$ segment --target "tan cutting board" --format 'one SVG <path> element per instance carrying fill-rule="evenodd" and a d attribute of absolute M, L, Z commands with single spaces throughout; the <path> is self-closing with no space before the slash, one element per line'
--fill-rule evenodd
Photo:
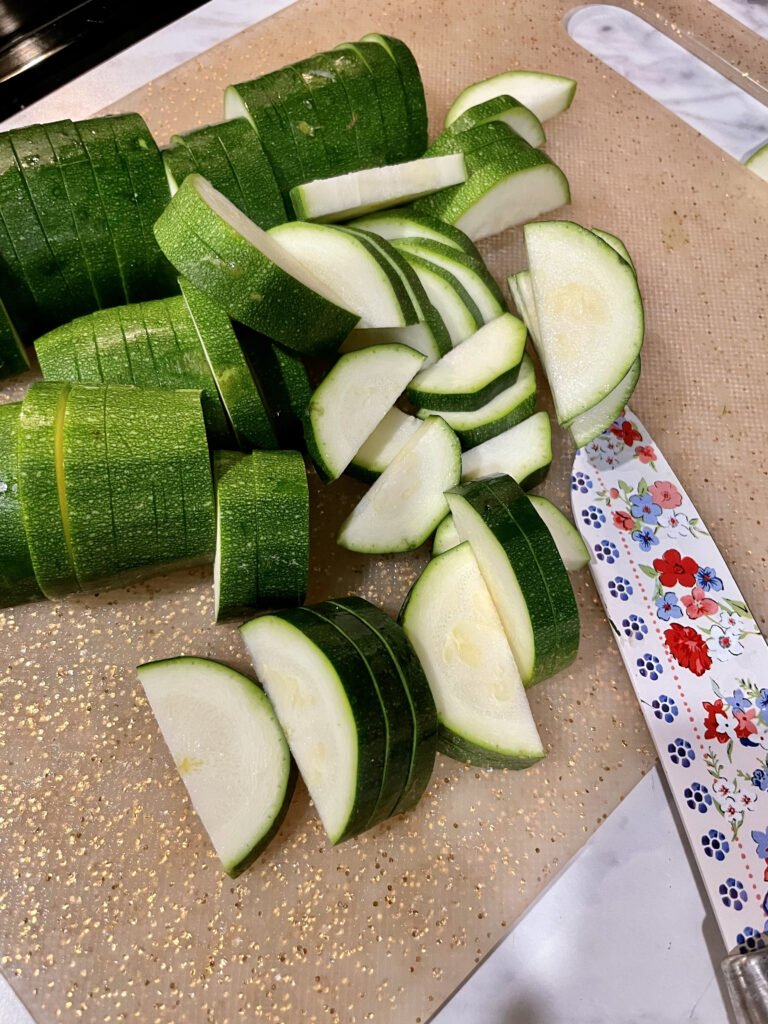
<path fill-rule="evenodd" d="M 0 951 L 8 978 L 40 1022 L 216 1024 L 255 1019 L 273 1022 L 423 1022 L 433 1013 L 654 762 L 646 731 L 586 571 L 575 580 L 583 619 L 581 655 L 572 670 L 536 687 L 530 697 L 549 757 L 528 773 L 478 772 L 440 757 L 427 795 L 416 810 L 336 849 L 328 845 L 302 786 L 279 836 L 259 862 L 236 883 L 223 876 L 180 784 L 133 672 L 138 661 L 185 653 L 218 657 L 248 671 L 249 663 L 234 627 L 213 625 L 211 580 L 203 570 L 120 591 L 0 612 Z M 572 111 L 547 124 L 548 150 L 570 178 L 574 201 L 566 216 L 624 237 L 638 266 L 648 319 L 643 376 L 633 404 L 669 458 L 722 547 L 760 623 L 768 611 L 765 583 L 767 314 L 766 245 L 767 186 L 570 41 L 561 23 L 565 5 L 528 0 L 474 4 L 452 0 L 375 4 L 367 0 L 304 0 L 134 93 L 115 109 L 141 111 L 162 143 L 173 131 L 220 119 L 224 86 L 374 29 L 396 34 L 410 43 L 422 68 L 434 135 L 452 98 L 465 84 L 513 66 L 532 67 L 574 76 L 580 83 Z M 363 488 L 344 480 L 328 488 L 314 486 L 311 600 L 356 591 L 395 612 L 427 554 L 376 559 L 353 556 L 334 546 L 333 533 Z M 729 19 L 689 2 L 674 5 L 685 31 L 698 24 L 710 44 L 720 40 L 732 63 L 745 53 L 756 76 L 767 66 L 762 49 Z M 499 281 L 524 265 L 519 231 L 509 231 L 482 246 Z M 543 492 L 567 504 L 570 455 L 558 430 L 558 452 Z M 11 387 L 1 397 L 15 401 L 22 389 Z"/>

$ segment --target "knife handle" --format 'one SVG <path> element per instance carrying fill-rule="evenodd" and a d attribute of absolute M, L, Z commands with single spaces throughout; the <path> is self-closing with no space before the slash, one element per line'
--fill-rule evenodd
<path fill-rule="evenodd" d="M 768 946 L 744 954 L 738 953 L 730 955 L 721 962 L 721 966 L 737 1024 L 766 1024 L 768 1020 Z"/>

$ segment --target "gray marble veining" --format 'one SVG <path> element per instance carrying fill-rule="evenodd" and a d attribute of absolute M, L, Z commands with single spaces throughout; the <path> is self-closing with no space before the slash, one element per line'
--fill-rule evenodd
<path fill-rule="evenodd" d="M 751 29 L 768 40 L 768 0 L 709 0 L 714 4 Z"/>

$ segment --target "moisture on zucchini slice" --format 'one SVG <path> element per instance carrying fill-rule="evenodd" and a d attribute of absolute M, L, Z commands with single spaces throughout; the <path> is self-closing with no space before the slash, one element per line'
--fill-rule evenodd
<path fill-rule="evenodd" d="M 506 124 L 532 146 L 539 147 L 545 143 L 545 134 L 539 118 L 527 107 L 509 95 L 499 95 L 470 107 L 450 123 L 450 129 L 455 132 L 462 131 L 493 121 L 500 121 Z"/>
<path fill-rule="evenodd" d="M 559 508 L 546 498 L 538 495 L 529 495 L 529 500 L 547 527 L 565 567 L 569 572 L 578 571 L 586 566 L 589 562 L 590 556 L 589 551 L 578 530 Z"/>
<path fill-rule="evenodd" d="M 465 182 L 467 174 L 464 158 L 460 153 L 443 156 L 423 158 L 404 163 L 364 169 L 328 178 L 310 181 L 292 188 L 290 194 L 293 207 L 299 219 L 326 222 L 342 221 L 415 200 L 444 188 Z"/>
<path fill-rule="evenodd" d="M 419 409 L 417 414 L 421 419 L 438 414 L 448 423 L 460 439 L 463 448 L 471 448 L 507 430 L 533 414 L 536 401 L 536 380 L 534 367 L 530 356 L 524 354 L 516 382 L 481 408 L 473 411 L 453 412 Z"/>
<path fill-rule="evenodd" d="M 380 345 L 344 354 L 332 368 L 312 395 L 305 420 L 305 433 L 308 450 L 324 479 L 331 480 L 338 478 L 352 460 L 364 441 L 373 431 L 396 401 L 425 360 L 421 354 L 401 345 Z"/>
<path fill-rule="evenodd" d="M 29 386 L 22 402 L 18 430 L 18 490 L 22 519 L 36 579 L 42 593 L 49 598 L 57 598 L 79 590 L 72 554 L 64 482 L 63 451 L 63 426 L 66 407 L 71 387 L 69 383 L 39 382 Z"/>
<path fill-rule="evenodd" d="M 281 247 L 319 279 L 335 290 L 344 306 L 360 316 L 356 329 L 401 327 L 416 323 L 416 312 L 401 279 L 389 261 L 366 239 L 328 224 L 318 224 L 305 221 L 295 221 L 280 225 L 270 230 L 269 235 Z"/>
<path fill-rule="evenodd" d="M 0 553 L 0 607 L 42 599 L 43 595 L 36 581 L 23 521 L 19 497 L 18 460 L 18 433 L 21 403 L 17 402 L 0 405 Z"/>
<path fill-rule="evenodd" d="M 401 613 L 401 622 L 425 670 L 437 708 L 439 724 L 438 747 L 447 756 L 485 768 L 527 768 L 545 755 L 529 706 L 522 680 L 498 613 L 469 544 L 463 543 L 430 561 L 411 589 Z"/>
<path fill-rule="evenodd" d="M 480 254 L 476 246 L 462 231 L 432 215 L 407 207 L 382 211 L 350 222 L 347 226 L 367 231 L 389 241 L 398 239 L 415 238 L 439 242 L 465 253 L 481 261 Z"/>
<path fill-rule="evenodd" d="M 455 486 L 460 476 L 460 445 L 454 433 L 443 420 L 436 416 L 429 418 L 402 448 L 360 501 L 342 525 L 337 538 L 339 545 L 353 551 L 373 553 L 402 552 L 416 549 L 426 540 L 446 514 L 447 506 L 444 492 Z"/>
<path fill-rule="evenodd" d="M 373 482 L 387 467 L 405 444 L 421 426 L 420 420 L 393 406 L 358 450 L 347 468 L 349 474 L 367 482 Z"/>
<path fill-rule="evenodd" d="M 334 351 L 357 322 L 357 316 L 343 307 L 329 289 L 198 174 L 190 174 L 184 181 L 155 225 L 158 242 L 179 271 L 232 317 L 297 351 Z"/>
<path fill-rule="evenodd" d="M 600 402 L 572 420 L 567 428 L 574 444 L 577 448 L 582 447 L 601 434 L 620 416 L 633 393 L 641 372 L 641 358 L 639 355 L 618 385 Z"/>
<path fill-rule="evenodd" d="M 446 128 L 467 110 L 498 96 L 510 96 L 522 103 L 532 111 L 541 122 L 566 110 L 571 104 L 577 84 L 573 79 L 535 71 L 514 70 L 499 74 L 469 86 L 462 91 L 449 109 L 445 122 Z"/>
<path fill-rule="evenodd" d="M 337 630 L 302 607 L 254 618 L 240 628 L 258 677 L 272 702 L 290 748 L 331 843 L 336 844 L 364 830 L 379 799 L 386 744 L 386 730 L 382 705 L 372 689 L 363 661 L 353 647 L 342 640 Z"/>
<path fill-rule="evenodd" d="M 567 423 L 600 402 L 622 381 L 640 352 L 644 327 L 643 306 L 636 278 L 630 266 L 605 242 L 587 229 L 569 221 L 548 221 L 525 225 L 524 234 L 540 331 L 539 354 L 550 385 L 559 422 Z"/>
<path fill-rule="evenodd" d="M 138 666 L 137 672 L 170 754 L 196 811 L 227 874 L 235 878 L 255 860 L 278 831 L 288 809 L 297 776 L 285 738 L 269 700 L 255 682 L 228 666 L 204 658 L 180 657 Z"/>
<path fill-rule="evenodd" d="M 460 411 L 474 411 L 485 405 L 516 382 L 524 352 L 526 337 L 525 325 L 510 313 L 505 313 L 486 324 L 432 366 L 422 370 L 415 376 L 406 389 L 407 398 L 417 407 L 427 407 L 433 410 Z"/>
<path fill-rule="evenodd" d="M 539 411 L 508 430 L 463 453 L 462 460 L 462 480 L 473 480 L 500 474 L 510 476 L 522 487 L 527 489 L 535 486 L 545 478 L 552 460 L 551 426 L 548 414 L 544 411 Z"/>
<path fill-rule="evenodd" d="M 394 63 L 402 84 L 402 90 L 408 115 L 409 136 L 408 157 L 417 158 L 423 155 L 427 145 L 428 124 L 426 103 L 423 85 L 418 65 L 412 53 L 406 44 L 397 38 L 377 33 L 369 33 L 362 37 L 361 43 L 374 43 L 382 47 L 388 54 Z"/>
<path fill-rule="evenodd" d="M 372 631 L 376 634 L 387 649 L 399 674 L 409 702 L 413 728 L 413 741 L 408 778 L 400 799 L 393 812 L 395 814 L 408 810 L 416 805 L 426 789 L 433 770 L 437 747 L 437 714 L 433 698 L 424 671 L 404 630 L 382 610 L 369 602 L 355 595 L 343 598 L 333 599 L 330 603 L 357 617 Z"/>
<path fill-rule="evenodd" d="M 430 302 L 437 311 L 449 334 L 452 346 L 460 344 L 482 326 L 483 320 L 481 313 L 468 292 L 454 274 L 411 253 L 402 252 L 403 258 L 419 280 Z"/>

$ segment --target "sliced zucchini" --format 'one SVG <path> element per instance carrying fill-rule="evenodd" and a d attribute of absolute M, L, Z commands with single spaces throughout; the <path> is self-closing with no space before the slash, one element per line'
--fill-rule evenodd
<path fill-rule="evenodd" d="M 388 651 L 401 679 L 410 707 L 413 729 L 413 744 L 410 760 L 410 768 L 406 785 L 392 814 L 404 812 L 416 805 L 427 787 L 433 770 L 436 752 L 437 730 L 437 716 L 434 701 L 422 667 L 410 642 L 402 627 L 379 608 L 356 596 L 343 597 L 329 602 L 356 617 L 377 635 Z"/>
<path fill-rule="evenodd" d="M 412 53 L 405 43 L 394 37 L 377 33 L 369 33 L 362 37 L 361 43 L 371 42 L 380 45 L 389 54 L 395 65 L 400 78 L 408 116 L 409 134 L 408 157 L 415 158 L 422 156 L 427 146 L 428 124 L 425 95 L 418 65 Z"/>
<path fill-rule="evenodd" d="M 329 289 L 199 175 L 189 174 L 154 227 L 158 241 L 177 269 L 232 317 L 297 351 L 334 351 L 358 321 L 356 315 L 343 308 Z"/>
<path fill-rule="evenodd" d="M 534 71 L 514 70 L 499 74 L 469 86 L 462 91 L 449 109 L 445 122 L 446 128 L 467 110 L 498 96 L 510 96 L 527 106 L 542 122 L 568 109 L 571 104 L 577 85 L 576 81 L 570 78 Z"/>
<path fill-rule="evenodd" d="M 432 551 L 433 558 L 454 547 L 458 546 L 461 542 L 458 532 L 453 522 L 452 516 L 448 515 L 439 525 L 434 535 Z"/>
<path fill-rule="evenodd" d="M 628 264 L 636 274 L 636 268 L 634 264 L 627 248 L 623 241 L 613 234 L 604 230 L 592 227 L 590 230 L 615 250 Z"/>
<path fill-rule="evenodd" d="M 535 302 L 530 272 L 526 270 L 510 276 L 508 280 L 508 285 L 517 309 L 526 326 L 537 351 L 540 343 L 541 332 Z"/>
<path fill-rule="evenodd" d="M 259 569 L 256 524 L 254 518 L 256 500 L 252 459 L 241 452 L 218 451 L 214 453 L 213 463 L 216 503 L 216 549 L 213 572 L 214 586 L 214 615 L 216 622 L 245 616 L 248 611 L 259 607 Z"/>
<path fill-rule="evenodd" d="M 212 126 L 230 162 L 243 199 L 243 212 L 255 223 L 264 230 L 284 222 L 287 218 L 287 213 L 273 169 L 257 134 L 247 118 L 238 118 Z"/>
<path fill-rule="evenodd" d="M 387 413 L 365 442 L 360 447 L 347 468 L 349 474 L 367 482 L 372 482 L 381 475 L 404 445 L 420 429 L 421 423 L 418 419 L 403 412 L 394 406 Z"/>
<path fill-rule="evenodd" d="M 328 69 L 340 84 L 345 93 L 357 146 L 357 168 L 370 167 L 398 161 L 398 157 L 391 156 L 389 142 L 386 135 L 384 120 L 375 84 L 369 68 L 359 51 L 354 46 L 342 44 L 323 55 Z"/>
<path fill-rule="evenodd" d="M 291 186 L 302 181 L 303 174 L 296 143 L 289 124 L 265 90 L 261 78 L 228 86 L 224 95 L 224 115 L 227 120 L 246 118 L 254 129 L 271 165 L 284 203 Z"/>
<path fill-rule="evenodd" d="M 523 488 L 531 488 L 545 479 L 552 459 L 551 426 L 547 412 L 541 410 L 508 430 L 463 453 L 462 460 L 462 480 L 472 480 L 502 474 L 512 477 Z"/>
<path fill-rule="evenodd" d="M 529 495 L 529 500 L 547 527 L 565 567 L 569 571 L 578 571 L 586 566 L 589 562 L 590 556 L 589 551 L 578 530 L 559 508 L 546 498 L 538 495 Z"/>
<path fill-rule="evenodd" d="M 292 185 L 334 173 L 334 169 L 325 140 L 326 127 L 315 97 L 301 73 L 295 68 L 289 65 L 270 72 L 260 78 L 261 89 L 278 113 L 284 126 L 292 137 L 298 158 L 298 166 L 286 169 Z M 354 139 L 350 132 L 343 160 L 350 159 L 354 150 Z M 286 209 L 291 209 L 286 196 Z"/>
<path fill-rule="evenodd" d="M 469 544 L 463 543 L 430 561 L 413 586 L 401 612 L 401 622 L 422 663 L 436 704 L 439 724 L 438 747 L 445 755 L 485 768 L 526 768 L 546 755 L 537 731 L 517 666 L 498 613 Z"/>
<path fill-rule="evenodd" d="M 0 608 L 40 599 L 44 596 L 36 581 L 23 521 L 19 495 L 18 440 L 21 402 L 0 404 L 0 550 L 3 554 L 0 564 Z"/>
<path fill-rule="evenodd" d="M 447 507 L 444 492 L 457 484 L 460 474 L 460 446 L 454 433 L 440 417 L 430 417 L 406 443 L 341 526 L 337 543 L 349 550 L 372 553 L 382 553 L 414 550 L 422 544 L 446 515 Z"/>
<path fill-rule="evenodd" d="M 392 265 L 368 240 L 330 225 L 296 221 L 277 226 L 269 232 L 271 238 L 316 277 L 335 290 L 344 306 L 359 316 L 358 329 L 382 327 L 401 327 L 417 322 L 416 312 L 401 279 Z"/>
<path fill-rule="evenodd" d="M 492 121 L 500 121 L 506 124 L 532 146 L 539 147 L 545 144 L 545 134 L 539 118 L 527 107 L 509 95 L 499 95 L 468 108 L 450 123 L 451 130 L 455 132 L 464 131 Z"/>
<path fill-rule="evenodd" d="M 302 607 L 255 618 L 240 628 L 257 674 L 273 705 L 293 755 L 331 843 L 336 844 L 365 830 L 379 797 L 386 746 L 386 729 L 383 711 L 377 695 L 371 692 L 370 680 L 363 661 L 353 647 L 339 636 L 338 631 Z"/>
<path fill-rule="evenodd" d="M 460 153 L 428 158 L 423 158 L 404 163 L 363 169 L 328 178 L 311 181 L 293 187 L 290 192 L 291 201 L 298 219 L 324 222 L 335 222 L 361 216 L 382 209 L 403 204 L 465 181 L 467 174 L 464 158 Z"/>
<path fill-rule="evenodd" d="M 413 405 L 437 410 L 456 411 L 471 411 L 479 409 L 516 382 L 525 348 L 526 334 L 525 324 L 509 313 L 505 313 L 483 326 L 465 341 L 430 367 L 421 370 L 407 386 L 406 395 Z"/>
<path fill-rule="evenodd" d="M 194 168 L 186 173 L 199 173 L 241 210 L 249 216 L 245 209 L 244 197 L 233 167 L 219 138 L 216 125 L 211 125 L 171 136 L 170 143 L 186 150 L 191 159 Z M 242 117 L 223 124 L 244 125 L 254 138 L 259 139 L 249 122 Z"/>
<path fill-rule="evenodd" d="M 307 118 L 312 129 L 309 134 L 311 143 L 319 139 L 324 148 L 328 168 L 324 175 L 307 174 L 305 180 L 353 171 L 361 167 L 355 116 L 351 106 L 348 93 L 337 71 L 332 54 L 322 52 L 293 64 L 293 68 L 299 75 L 311 99 L 313 106 L 312 117 Z"/>
<path fill-rule="evenodd" d="M 468 292 L 454 274 L 411 253 L 403 253 L 404 259 L 418 278 L 429 300 L 437 311 L 449 334 L 453 346 L 460 344 L 482 326 L 483 320 L 481 313 Z"/>
<path fill-rule="evenodd" d="M 573 419 L 568 425 L 568 431 L 576 448 L 582 447 L 601 434 L 621 415 L 635 388 L 641 372 L 641 359 L 639 355 L 619 384 L 599 403 Z"/>
<path fill-rule="evenodd" d="M 550 221 L 526 225 L 524 233 L 540 330 L 539 352 L 551 389 L 559 422 L 566 423 L 585 412 L 603 399 L 621 382 L 639 354 L 643 340 L 644 321 L 642 301 L 633 271 L 614 249 L 590 231 L 568 221 Z"/>
<path fill-rule="evenodd" d="M 69 383 L 39 382 L 29 386 L 22 401 L 18 429 L 17 467 L 18 477 L 18 491 L 22 519 L 37 584 L 47 598 L 57 598 L 79 590 L 72 553 L 64 480 L 63 457 L 63 426 L 66 407 L 71 387 Z"/>
<path fill-rule="evenodd" d="M 2 298 L 0 298 L 0 381 L 24 372 L 31 367 L 24 346 Z"/>
<path fill-rule="evenodd" d="M 532 361 L 526 353 L 521 362 L 517 379 L 515 383 L 478 410 L 463 412 L 440 412 L 421 408 L 416 414 L 421 418 L 439 414 L 459 437 L 463 448 L 472 448 L 502 433 L 533 414 L 536 401 L 536 378 Z"/>
<path fill-rule="evenodd" d="M 199 173 L 198 165 L 191 151 L 179 141 L 168 146 L 161 150 L 161 154 L 171 197 L 173 196 L 187 175 L 193 173 Z"/>
<path fill-rule="evenodd" d="M 481 259 L 473 257 L 452 247 L 427 239 L 407 238 L 393 241 L 393 247 L 405 254 L 413 254 L 452 273 L 468 293 L 478 309 L 483 323 L 487 323 L 508 310 L 500 289 Z"/>
<path fill-rule="evenodd" d="M 281 447 L 295 448 L 303 437 L 303 420 L 313 391 L 302 358 L 275 342 L 244 327 L 237 327 L 236 332 L 247 359 L 259 382 L 272 417 L 273 425 Z"/>
<path fill-rule="evenodd" d="M 380 345 L 345 354 L 337 362 L 312 395 L 305 420 L 305 435 L 309 452 L 324 479 L 331 480 L 338 478 L 349 464 L 364 441 L 373 431 L 396 401 L 425 360 L 421 354 L 402 345 Z"/>
<path fill-rule="evenodd" d="M 370 232 L 390 242 L 396 239 L 417 238 L 440 242 L 479 260 L 481 256 L 476 246 L 462 231 L 427 213 L 417 211 L 410 207 L 387 210 L 356 219 L 347 226 Z"/>
<path fill-rule="evenodd" d="M 287 811 L 295 787 L 296 773 L 285 738 L 267 697 L 256 683 L 228 666 L 203 658 L 181 657 L 139 665 L 137 673 L 171 756 L 197 813 L 227 874 L 235 878 L 256 859 L 277 833 Z"/>
<path fill-rule="evenodd" d="M 180 278 L 182 293 L 216 384 L 221 401 L 238 444 L 245 450 L 253 448 L 277 449 L 278 442 L 271 420 L 252 372 L 228 317 L 206 294 L 184 278 Z"/>

